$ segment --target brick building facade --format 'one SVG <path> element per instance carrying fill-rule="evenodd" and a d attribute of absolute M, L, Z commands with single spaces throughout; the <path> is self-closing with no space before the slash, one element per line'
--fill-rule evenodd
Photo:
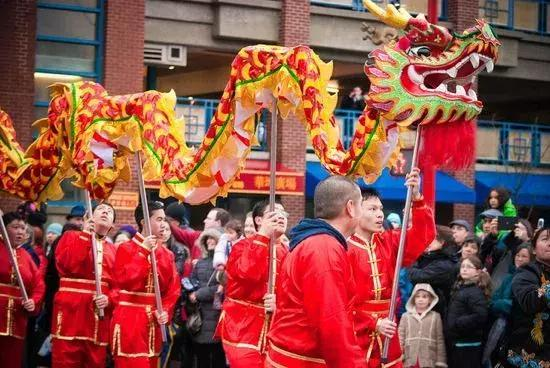
<path fill-rule="evenodd" d="M 352 18 L 373 21 L 368 13 L 351 12 L 346 10 L 329 10 L 311 4 L 309 0 L 264 1 L 254 5 L 249 1 L 225 3 L 213 6 L 202 1 L 192 0 L 178 2 L 142 0 L 98 1 L 104 5 L 103 47 L 99 56 L 102 72 L 96 79 L 104 85 L 110 94 L 120 94 L 143 91 L 146 72 L 143 60 L 144 44 L 148 42 L 167 43 L 177 43 L 193 49 L 196 55 L 205 55 L 203 61 L 213 64 L 211 70 L 205 69 L 200 71 L 210 73 L 212 79 L 227 79 L 228 60 L 241 46 L 259 43 L 271 43 L 289 46 L 301 44 L 311 45 L 327 60 L 336 57 L 335 45 L 340 45 L 330 37 L 341 37 L 346 59 L 353 60 L 356 74 L 365 80 L 360 62 L 366 59 L 365 44 L 361 44 L 360 30 L 352 27 L 330 29 L 318 26 L 328 21 L 347 21 Z M 35 98 L 35 60 L 37 45 L 37 8 L 41 7 L 36 0 L 0 2 L 0 71 L 4 81 L 0 86 L 0 107 L 11 115 L 15 123 L 19 141 L 27 148 L 31 140 L 30 123 L 35 120 L 36 103 Z M 279 163 L 298 172 L 306 172 L 306 134 L 301 124 L 291 117 L 279 123 L 278 150 L 277 155 Z M 455 30 L 460 31 L 472 25 L 472 20 L 480 16 L 478 2 L 471 0 L 447 0 L 447 20 Z M 305 214 L 305 196 L 281 196 L 281 200 L 291 215 L 290 224 L 294 223 Z M 474 205 L 454 204 L 452 212 L 453 217 L 474 221 Z M 471 189 L 475 183 L 475 172 L 472 168 L 452 175 Z M 242 10 L 253 12 L 249 24 L 231 16 Z M 120 211 L 118 223 L 133 223 L 133 211 Z M 18 201 L 2 197 L 2 210 L 12 210 Z M 242 29 L 253 28 L 244 38 L 228 25 L 240 24 Z M 137 191 L 135 169 L 131 183 L 122 185 L 125 191 Z M 210 60 L 209 50 L 216 49 L 222 56 L 217 64 Z M 218 98 L 219 87 L 212 87 L 210 99 Z M 259 28 L 255 25 L 255 14 L 266 22 Z M 215 23 L 221 19 L 227 19 L 227 25 Z M 203 84 L 214 85 L 213 81 L 204 79 Z M 179 78 L 186 83 L 191 74 Z M 163 27 L 166 23 L 171 25 L 169 33 Z M 193 16 L 200 20 L 193 24 Z M 332 50 L 329 41 L 333 43 Z"/>

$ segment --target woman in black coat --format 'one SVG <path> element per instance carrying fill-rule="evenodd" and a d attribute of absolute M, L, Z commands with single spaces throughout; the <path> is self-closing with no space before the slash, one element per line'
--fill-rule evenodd
<path fill-rule="evenodd" d="M 519 269 L 512 282 L 512 288 L 513 300 L 511 318 L 511 328 L 508 346 L 509 346 L 507 362 L 511 367 L 550 367 L 550 226 L 538 230 L 533 239 L 535 261 Z"/>
<path fill-rule="evenodd" d="M 197 262 L 193 270 L 191 277 L 193 283 L 200 286 L 194 293 L 190 294 L 189 299 L 193 302 L 198 303 L 201 311 L 202 319 L 202 325 L 200 331 L 193 336 L 193 347 L 198 363 L 198 368 L 226 368 L 225 356 L 220 339 L 213 338 L 218 323 L 221 312 L 220 306 L 215 304 L 216 294 L 219 284 L 217 277 L 217 272 L 213 266 L 213 259 L 215 247 L 221 234 L 216 229 L 208 229 L 203 232 L 199 238 L 199 242 L 205 253 L 205 257 Z"/>
<path fill-rule="evenodd" d="M 446 312 L 451 288 L 456 280 L 457 260 L 456 255 L 448 251 L 449 247 L 453 247 L 455 243 L 452 236 L 452 230 L 446 226 L 436 225 L 436 237 L 426 250 L 420 257 L 415 264 L 409 268 L 408 273 L 410 279 L 413 285 L 420 283 L 427 283 L 431 285 L 437 295 L 439 300 L 434 308 L 444 319 Z"/>
<path fill-rule="evenodd" d="M 449 368 L 480 368 L 484 332 L 488 318 L 488 298 L 490 294 L 490 276 L 483 270 L 483 264 L 476 255 L 463 259 L 460 266 L 460 274 L 451 295 L 446 322 L 446 335 L 448 348 Z"/>

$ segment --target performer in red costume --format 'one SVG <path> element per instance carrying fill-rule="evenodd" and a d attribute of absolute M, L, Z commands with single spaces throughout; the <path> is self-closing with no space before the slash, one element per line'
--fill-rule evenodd
<path fill-rule="evenodd" d="M 151 229 L 152 235 L 145 238 L 138 232 L 132 240 L 121 244 L 118 248 L 115 261 L 114 274 L 115 285 L 119 291 L 119 301 L 113 313 L 111 348 L 116 368 L 132 367 L 137 368 L 154 368 L 158 367 L 162 341 L 160 326 L 171 320 L 175 303 L 180 295 L 180 284 L 172 252 L 161 244 L 169 227 L 165 216 L 162 202 L 149 202 Z M 155 298 L 150 258 L 151 250 L 155 252 L 160 290 L 162 299 L 163 312 L 159 313 L 156 309 Z M 135 212 L 135 218 L 141 232 L 144 226 L 142 209 L 139 205 Z"/>
<path fill-rule="evenodd" d="M 23 302 L 20 289 L 18 285 L 15 273 L 5 243 L 0 239 L 0 362 L 7 367 L 21 367 L 23 359 L 24 342 L 28 317 L 32 315 L 37 315 L 45 293 L 45 285 L 36 265 L 27 251 L 21 247 L 26 238 L 26 224 L 22 216 L 15 212 L 5 214 L 3 218 L 11 245 L 14 249 L 19 270 L 22 276 L 23 282 L 29 298 L 27 302 Z"/>
<path fill-rule="evenodd" d="M 290 251 L 281 268 L 277 283 L 277 303 L 272 326 L 268 336 L 268 350 L 266 360 L 266 367 L 313 368 L 323 367 L 340 368 L 367 367 L 353 332 L 351 320 L 351 309 L 355 287 L 346 251 L 347 246 L 346 237 L 354 233 L 357 222 L 361 215 L 361 195 L 358 185 L 349 178 L 335 176 L 330 177 L 318 184 L 314 196 L 314 205 L 315 219 L 303 219 L 290 233 Z"/>
<path fill-rule="evenodd" d="M 109 203 L 101 203 L 94 208 L 91 218 L 84 221 L 83 231 L 69 231 L 63 234 L 55 250 L 55 263 L 60 279 L 59 289 L 54 298 L 52 321 L 52 364 L 53 368 L 78 367 L 104 367 L 109 339 L 111 313 L 113 309 L 115 293 L 113 287 L 113 268 L 116 250 L 113 245 L 105 240 L 115 221 L 115 210 Z M 94 260 L 92 252 L 92 234 L 95 234 L 97 243 L 97 259 L 101 282 L 101 295 L 96 295 Z M 98 308 L 104 309 L 104 316 L 101 320 L 98 315 Z"/>
<path fill-rule="evenodd" d="M 277 263 L 276 270 L 280 269 L 283 260 L 288 253 L 288 243 L 284 236 L 287 226 L 287 215 L 282 205 L 275 204 L 275 212 L 268 212 L 268 201 L 262 201 L 255 205 L 252 212 L 257 234 L 250 238 L 242 239 L 233 245 L 226 268 L 227 280 L 224 305 L 217 333 L 221 336 L 226 356 L 232 368 L 263 368 L 265 363 L 265 350 L 267 333 L 270 327 L 271 317 L 267 312 L 273 312 L 275 299 L 273 295 L 267 295 L 267 288 L 269 265 L 269 249 L 270 239 L 273 234 L 276 240 Z"/>
<path fill-rule="evenodd" d="M 355 234 L 348 239 L 348 255 L 357 288 L 353 311 L 354 329 L 368 366 L 372 368 L 387 367 L 402 367 L 402 356 L 398 336 L 396 332 L 397 324 L 387 319 L 389 310 L 392 285 L 399 242 L 400 230 L 392 230 L 384 231 L 383 224 L 384 216 L 382 204 L 378 194 L 375 190 L 370 189 L 363 192 L 363 213 Z M 435 224 L 431 208 L 425 205 L 423 198 L 419 191 L 420 182 L 419 169 L 414 169 L 407 177 L 406 185 L 413 187 L 412 226 L 407 230 L 406 243 L 403 264 L 404 268 L 411 265 L 423 252 L 435 237 Z M 387 364 L 382 364 L 380 359 L 382 350 L 384 337 L 391 338 Z"/>

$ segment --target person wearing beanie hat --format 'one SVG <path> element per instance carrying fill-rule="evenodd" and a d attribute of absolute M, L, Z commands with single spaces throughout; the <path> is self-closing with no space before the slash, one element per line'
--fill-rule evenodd
<path fill-rule="evenodd" d="M 52 223 L 47 227 L 46 232 L 46 239 L 45 248 L 46 256 L 48 256 L 52 245 L 55 240 L 61 235 L 62 231 L 62 225 L 58 223 Z"/>
<path fill-rule="evenodd" d="M 186 227 L 190 224 L 187 218 L 187 211 L 185 205 L 175 202 L 168 205 L 165 212 L 166 216 L 169 223 L 175 223 L 179 227 Z"/>
<path fill-rule="evenodd" d="M 393 229 L 397 229 L 401 227 L 401 220 L 398 214 L 394 213 L 390 213 L 387 217 L 387 221 L 391 224 Z"/>
<path fill-rule="evenodd" d="M 458 247 L 462 246 L 465 240 L 468 235 L 472 230 L 471 225 L 465 220 L 461 219 L 457 219 L 452 221 L 449 226 L 452 230 L 454 240 Z"/>
<path fill-rule="evenodd" d="M 85 209 L 83 205 L 79 204 L 72 207 L 69 214 L 66 217 L 68 223 L 72 223 L 75 224 L 81 228 L 83 227 L 84 221 Z"/>

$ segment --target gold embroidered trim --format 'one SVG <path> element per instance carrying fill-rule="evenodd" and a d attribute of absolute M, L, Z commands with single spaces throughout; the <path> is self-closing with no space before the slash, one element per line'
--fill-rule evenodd
<path fill-rule="evenodd" d="M 382 368 L 385 368 L 390 367 L 400 362 L 402 362 L 403 358 L 403 355 L 401 355 L 401 356 L 393 361 L 386 364 L 382 364 Z"/>
<path fill-rule="evenodd" d="M 325 360 L 324 359 L 316 358 L 309 357 L 289 352 L 280 348 L 276 346 L 272 343 L 270 341 L 270 347 L 275 351 L 281 354 L 282 355 L 292 358 L 300 360 L 305 361 L 322 364 L 326 364 Z"/>
<path fill-rule="evenodd" d="M 247 302 L 242 300 L 230 298 L 231 297 L 226 297 L 226 300 L 229 301 L 242 305 L 256 308 L 260 308 L 260 309 L 264 310 L 265 308 L 263 304 Z"/>
<path fill-rule="evenodd" d="M 99 320 L 97 314 L 94 314 L 94 330 L 93 337 L 83 336 L 70 336 L 62 335 L 61 333 L 63 317 L 63 312 L 58 312 L 56 318 L 57 324 L 57 328 L 56 333 L 52 334 L 52 338 L 56 338 L 60 340 L 70 341 L 75 340 L 85 341 L 89 341 L 99 346 L 106 346 L 109 344 L 106 342 L 99 342 L 98 339 Z"/>
<path fill-rule="evenodd" d="M 120 324 L 115 324 L 114 328 L 112 345 L 112 349 L 113 353 L 117 356 L 132 358 L 143 357 L 152 357 L 157 355 L 155 352 L 155 323 L 156 323 L 153 317 L 153 313 L 151 311 L 151 307 L 147 305 L 146 310 L 148 321 L 148 325 L 149 329 L 148 334 L 148 340 L 149 344 L 147 353 L 126 353 L 122 352 L 121 346 L 120 335 Z"/>
<path fill-rule="evenodd" d="M 63 277 L 65 278 L 61 278 L 60 281 L 70 282 L 74 282 L 88 284 L 95 285 L 95 280 L 86 279 L 74 278 L 69 278 Z M 105 281 L 101 281 L 101 284 L 104 286 L 108 286 L 106 282 Z"/>
<path fill-rule="evenodd" d="M 73 288 L 65 287 L 61 287 L 57 290 L 60 292 L 71 292 L 87 294 L 95 295 L 96 293 L 95 291 L 82 289 Z"/>
<path fill-rule="evenodd" d="M 20 298 L 9 297 L 8 300 L 8 305 L 6 309 L 6 330 L 0 332 L 0 336 L 10 336 L 19 339 L 24 339 L 24 336 L 17 335 L 14 333 L 14 329 L 15 319 L 14 320 L 15 307 L 14 303 L 15 299 L 22 299 Z"/>
<path fill-rule="evenodd" d="M 225 339 L 222 339 L 223 344 L 239 348 L 244 348 L 251 349 L 257 351 L 261 350 L 256 345 L 243 343 L 236 343 L 229 341 Z"/>

